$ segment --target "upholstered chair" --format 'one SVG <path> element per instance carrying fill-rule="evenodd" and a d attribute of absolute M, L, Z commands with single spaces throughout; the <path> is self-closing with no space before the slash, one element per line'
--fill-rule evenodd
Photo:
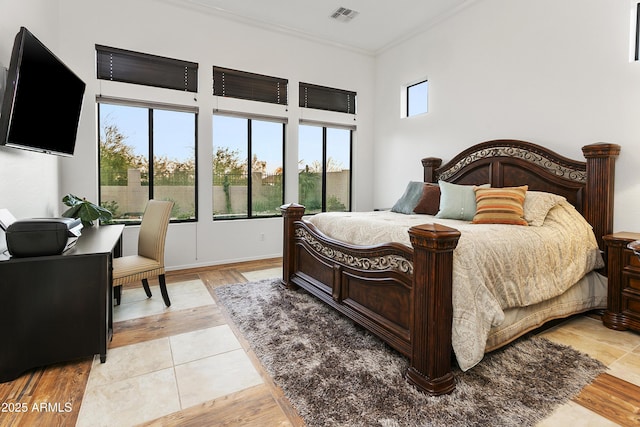
<path fill-rule="evenodd" d="M 118 306 L 121 300 L 122 286 L 126 284 L 141 281 L 148 298 L 152 296 L 147 279 L 158 277 L 161 292 L 164 302 L 167 307 L 171 305 L 166 286 L 164 260 L 164 254 L 166 235 L 173 205 L 172 201 L 165 201 L 149 200 L 142 219 L 139 234 L 137 255 L 120 257 L 113 260 L 113 275 L 114 297 Z"/>

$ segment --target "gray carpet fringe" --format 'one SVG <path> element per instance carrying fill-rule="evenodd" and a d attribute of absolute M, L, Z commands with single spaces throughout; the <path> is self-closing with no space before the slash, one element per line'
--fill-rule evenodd
<path fill-rule="evenodd" d="M 408 364 L 407 359 L 366 331 L 304 291 L 283 290 L 277 280 L 270 279 L 257 282 L 224 286 L 216 289 L 218 299 L 228 312 L 266 369 L 308 425 L 313 426 L 533 426 L 575 395 L 606 368 L 599 362 L 571 348 L 536 337 L 519 340 L 486 356 L 479 365 L 465 373 L 455 369 L 456 389 L 451 395 L 431 397 L 419 392 L 405 381 L 403 374 Z"/>

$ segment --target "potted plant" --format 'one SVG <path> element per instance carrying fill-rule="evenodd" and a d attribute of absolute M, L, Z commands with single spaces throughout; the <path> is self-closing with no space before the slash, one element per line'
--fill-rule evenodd
<path fill-rule="evenodd" d="M 72 194 L 68 194 L 62 198 L 62 202 L 71 208 L 62 213 L 62 217 L 77 218 L 81 220 L 84 227 L 93 226 L 95 220 L 107 223 L 112 221 L 112 214 L 109 210 L 104 208 L 89 201 L 84 198 L 80 198 Z"/>

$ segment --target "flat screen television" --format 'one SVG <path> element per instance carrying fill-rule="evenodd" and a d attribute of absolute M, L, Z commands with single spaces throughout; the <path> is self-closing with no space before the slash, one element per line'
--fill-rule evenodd
<path fill-rule="evenodd" d="M 29 31 L 22 26 L 15 39 L 7 75 L 6 87 L 0 108 L 0 145 L 65 156 L 72 156 L 75 148 L 78 124 L 86 84 Z"/>

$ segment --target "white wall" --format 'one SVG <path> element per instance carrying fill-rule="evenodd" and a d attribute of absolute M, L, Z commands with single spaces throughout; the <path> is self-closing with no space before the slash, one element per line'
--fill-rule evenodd
<path fill-rule="evenodd" d="M 640 162 L 640 65 L 629 61 L 631 1 L 627 0 L 537 0 L 480 0 L 426 32 L 380 54 L 376 58 L 172 6 L 168 2 L 149 0 L 99 2 L 95 0 L 0 0 L 0 63 L 7 65 L 14 36 L 21 24 L 27 26 L 88 83 L 75 157 L 69 159 L 0 148 L 0 207 L 8 207 L 17 217 L 57 215 L 64 209 L 59 197 L 69 191 L 94 200 L 98 197 L 95 95 L 105 95 L 199 106 L 199 165 L 210 164 L 211 152 L 211 112 L 215 109 L 249 111 L 288 118 L 286 165 L 288 170 L 286 202 L 296 200 L 297 124 L 299 119 L 333 120 L 359 126 L 354 147 L 354 210 L 391 206 L 409 181 L 422 178 L 420 157 L 439 156 L 446 161 L 468 145 L 494 138 L 519 138 L 547 146 L 568 157 L 580 158 L 582 145 L 600 141 L 621 144 L 622 152 L 617 164 L 615 230 L 639 231 L 637 220 L 640 216 L 640 183 L 634 169 Z M 167 261 L 170 268 L 198 266 L 281 255 L 281 219 L 212 222 L 210 186 L 200 185 L 198 223 L 172 225 L 169 230 Z M 193 61 L 200 63 L 200 91 L 195 100 L 192 94 L 95 80 L 94 45 L 98 43 Z M 290 82 L 289 108 L 218 98 L 212 97 L 210 71 L 213 64 L 288 78 Z M 297 81 L 305 81 L 358 91 L 358 118 L 297 108 Z M 400 87 L 425 77 L 430 81 L 429 114 L 408 119 L 400 119 Z M 135 248 L 136 228 L 126 229 L 125 250 Z M 210 182 L 210 170 L 200 167 L 200 183 Z"/>
<path fill-rule="evenodd" d="M 223 19 L 214 15 L 175 7 L 168 2 L 149 0 L 104 2 L 80 0 L 60 0 L 60 46 L 69 66 L 88 82 L 75 156 L 61 161 L 61 194 L 71 193 L 97 200 L 98 188 L 95 96 L 100 95 L 194 106 L 199 108 L 198 160 L 199 164 L 199 219 L 197 223 L 171 224 L 168 234 L 166 261 L 169 268 L 181 268 L 282 256 L 282 218 L 212 222 L 211 176 L 212 136 L 212 113 L 214 109 L 242 111 L 283 117 L 288 120 L 286 162 L 286 202 L 297 201 L 297 124 L 300 119 L 324 120 L 358 126 L 354 145 L 354 208 L 367 210 L 372 208 L 371 175 L 372 149 L 374 62 L 372 57 Z M 95 76 L 95 43 L 191 61 L 199 63 L 199 93 L 195 96 L 189 93 L 97 80 Z M 262 103 L 212 97 L 212 65 L 289 78 L 289 107 L 277 106 Z M 297 105 L 299 81 L 358 91 L 359 116 L 302 110 Z M 125 233 L 125 251 L 130 253 L 136 247 L 137 227 L 128 227 Z"/>
<path fill-rule="evenodd" d="M 26 151 L 0 146 L 0 208 L 7 208 L 16 218 L 51 216 L 58 214 L 59 195 L 58 190 L 58 158 L 54 156 Z M 0 67 L 8 68 L 15 36 L 18 32 L 21 26 L 25 26 L 54 51 L 58 51 L 58 39 L 57 0 L 35 0 L 27 2 L 0 0 Z M 0 251 L 5 249 L 4 234 L 0 229 Z M 46 114 L 46 106 L 43 102 L 43 115 Z M 43 93 L 43 101 L 47 96 Z"/>
<path fill-rule="evenodd" d="M 630 22 L 631 2 L 603 0 L 480 0 L 431 30 L 382 53 L 376 58 L 376 83 L 374 167 L 374 207 L 389 207 L 401 195 L 407 182 L 422 178 L 420 159 L 429 156 L 441 157 L 445 162 L 466 147 L 486 140 L 504 138 L 521 139 L 547 146 L 568 157 L 582 158 L 581 147 L 589 143 L 604 142 L 620 144 L 622 148 L 616 167 L 615 231 L 640 231 L 640 180 L 637 173 L 640 157 L 640 64 L 629 62 Z M 400 119 L 400 87 L 427 76 L 430 84 L 429 114 L 406 119 Z"/>

